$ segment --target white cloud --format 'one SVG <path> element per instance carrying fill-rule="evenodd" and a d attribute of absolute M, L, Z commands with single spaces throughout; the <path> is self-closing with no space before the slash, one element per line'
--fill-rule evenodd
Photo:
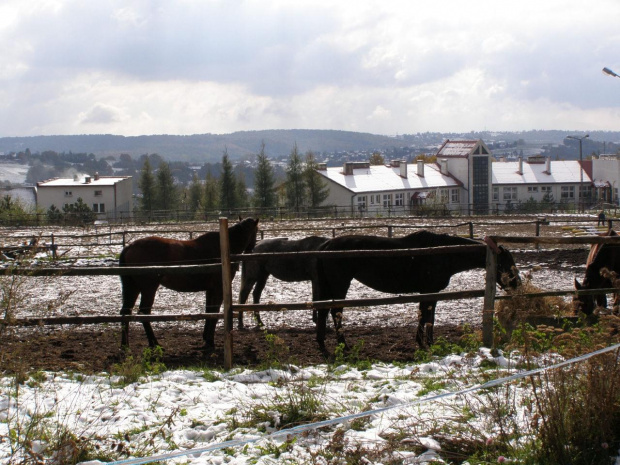
<path fill-rule="evenodd" d="M 0 8 L 0 127 L 3 135 L 63 134 L 90 131 L 126 134 L 221 132 L 273 128 L 315 128 L 346 129 L 388 134 L 431 130 L 454 131 L 481 129 L 492 126 L 496 129 L 577 128 L 586 123 L 588 129 L 620 128 L 620 82 L 599 73 L 604 65 L 620 71 L 620 35 L 614 22 L 604 19 L 620 16 L 620 4 L 613 0 L 603 0 L 587 5 L 577 0 L 538 2 L 531 0 L 508 4 L 487 0 L 462 1 L 442 0 L 412 7 L 410 1 L 282 1 L 253 0 L 240 2 L 184 0 L 82 2 L 78 0 L 5 1 Z"/>

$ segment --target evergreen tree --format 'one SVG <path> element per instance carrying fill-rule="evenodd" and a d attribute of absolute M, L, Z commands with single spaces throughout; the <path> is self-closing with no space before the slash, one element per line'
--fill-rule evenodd
<path fill-rule="evenodd" d="M 225 149 L 222 160 L 222 172 L 219 184 L 220 188 L 220 207 L 222 211 L 229 211 L 237 207 L 236 190 L 236 183 L 232 164 L 229 159 L 227 151 Z"/>
<path fill-rule="evenodd" d="M 174 178 L 167 162 L 162 162 L 159 166 L 156 176 L 155 203 L 155 209 L 164 210 L 174 210 L 178 209 L 179 199 L 177 188 L 174 183 Z"/>
<path fill-rule="evenodd" d="M 286 172 L 286 188 L 287 206 L 297 211 L 303 206 L 305 198 L 305 186 L 303 172 L 303 165 L 298 150 L 296 142 L 291 152 L 289 161 Z"/>
<path fill-rule="evenodd" d="M 143 211 L 150 211 L 154 208 L 155 185 L 155 179 L 148 156 L 146 157 L 142 168 L 138 182 L 138 185 L 142 193 L 142 196 L 140 200 L 140 209 Z"/>
<path fill-rule="evenodd" d="M 255 174 L 255 178 L 253 202 L 253 206 L 263 209 L 276 207 L 275 182 L 273 168 L 265 153 L 265 145 L 263 141 L 261 146 L 261 150 L 257 157 L 257 168 Z"/>
<path fill-rule="evenodd" d="M 188 209 L 191 213 L 196 214 L 199 210 L 201 206 L 203 198 L 203 188 L 196 172 L 194 172 L 191 183 L 189 187 L 188 200 Z"/>
<path fill-rule="evenodd" d="M 329 188 L 327 184 L 320 174 L 317 172 L 318 164 L 315 159 L 313 152 L 309 151 L 306 153 L 305 166 L 303 175 L 307 191 L 307 197 L 309 206 L 315 208 L 321 205 L 329 196 Z"/>

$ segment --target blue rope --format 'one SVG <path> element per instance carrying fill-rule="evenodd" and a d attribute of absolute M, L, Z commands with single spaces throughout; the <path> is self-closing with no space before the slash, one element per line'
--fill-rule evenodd
<path fill-rule="evenodd" d="M 485 389 L 498 386 L 505 383 L 584 361 L 595 356 L 618 349 L 620 349 L 620 343 L 581 356 L 546 367 L 525 371 L 506 377 L 493 380 L 458 391 L 429 396 L 410 402 L 358 413 L 346 416 L 285 429 L 256 438 L 233 440 L 220 443 L 205 447 L 147 457 L 129 459 L 111 462 L 107 465 L 140 465 L 160 461 L 164 461 L 185 456 L 197 454 L 250 444 L 266 439 L 274 439 L 302 434 L 308 431 L 330 426 L 361 418 L 379 414 L 398 408 L 408 407 L 448 397 L 458 396 Z"/>

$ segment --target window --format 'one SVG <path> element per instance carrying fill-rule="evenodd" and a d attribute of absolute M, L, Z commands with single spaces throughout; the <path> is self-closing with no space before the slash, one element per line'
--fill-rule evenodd
<path fill-rule="evenodd" d="M 495 201 L 499 201 L 499 187 L 493 187 L 493 200 Z"/>
<path fill-rule="evenodd" d="M 367 197 L 365 196 L 359 196 L 357 197 L 358 209 L 365 208 L 366 208 L 366 203 Z"/>
<path fill-rule="evenodd" d="M 72 191 L 65 191 L 65 197 L 71 197 L 72 195 Z"/>
<path fill-rule="evenodd" d="M 551 193 L 552 189 L 552 186 L 540 186 L 541 193 L 542 192 L 547 192 Z"/>
<path fill-rule="evenodd" d="M 97 196 L 102 196 L 102 190 L 95 190 L 94 195 Z"/>
<path fill-rule="evenodd" d="M 539 190 L 538 186 L 528 186 L 528 193 L 537 193 Z"/>
<path fill-rule="evenodd" d="M 460 201 L 460 190 L 458 189 L 451 189 L 450 191 L 451 199 L 451 203 L 459 203 Z"/>
<path fill-rule="evenodd" d="M 575 197 L 575 190 L 574 186 L 562 186 L 561 189 L 561 198 L 564 199 L 574 199 Z"/>
<path fill-rule="evenodd" d="M 101 204 L 94 203 L 92 208 L 93 212 L 98 213 L 105 213 L 105 204 L 103 203 L 99 203 Z"/>
<path fill-rule="evenodd" d="M 374 195 L 370 195 L 370 205 L 374 205 L 375 203 L 375 197 Z"/>
<path fill-rule="evenodd" d="M 446 189 L 441 189 L 439 190 L 439 194 L 440 202 L 443 204 L 447 204 L 448 202 L 448 190 Z"/>
<path fill-rule="evenodd" d="M 513 200 L 517 200 L 517 187 L 504 187 L 503 190 L 503 199 L 504 201 Z"/>
<path fill-rule="evenodd" d="M 397 206 L 403 206 L 404 204 L 404 193 L 397 193 L 395 194 L 394 205 Z"/>
<path fill-rule="evenodd" d="M 98 213 L 98 204 L 96 203 L 94 203 L 92 207 L 93 212 Z"/>
<path fill-rule="evenodd" d="M 390 194 L 383 194 L 383 207 L 385 208 L 389 208 L 392 204 L 392 195 Z"/>

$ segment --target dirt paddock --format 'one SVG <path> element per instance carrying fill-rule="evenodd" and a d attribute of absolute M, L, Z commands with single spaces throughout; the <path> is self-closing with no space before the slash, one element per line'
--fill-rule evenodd
<path fill-rule="evenodd" d="M 92 372 L 108 371 L 123 359 L 120 349 L 120 328 L 118 324 L 5 329 L 0 346 L 0 370 L 23 369 Z M 275 357 L 284 362 L 307 365 L 325 362 L 315 340 L 315 332 L 308 311 L 274 312 L 263 316 L 266 326 L 265 330 L 253 328 L 250 316 L 246 316 L 247 329 L 234 332 L 233 364 L 244 366 L 255 366 Z M 345 309 L 345 335 L 350 345 L 359 349 L 360 358 L 386 362 L 411 360 L 416 349 L 414 336 L 417 325 L 417 306 L 412 304 L 396 308 Z M 31 310 L 46 303 L 39 302 L 40 294 L 51 294 L 50 300 L 59 299 L 52 294 L 67 288 L 73 292 L 56 311 L 56 315 L 118 314 L 120 299 L 120 285 L 117 277 L 93 277 L 71 281 L 67 278 L 29 284 L 27 292 L 32 293 L 19 316 L 35 316 L 38 312 Z M 548 289 L 570 288 L 573 277 L 582 277 L 588 247 L 541 248 L 536 250 L 530 246 L 512 250 L 516 263 L 522 273 L 531 272 L 540 287 Z M 216 352 L 205 356 L 201 351 L 202 323 L 154 323 L 154 329 L 164 350 L 163 363 L 170 368 L 188 366 L 221 367 L 223 363 L 223 331 L 220 323 L 216 332 Z M 434 337 L 443 337 L 456 342 L 463 333 L 464 324 L 479 331 L 481 322 L 481 298 L 461 301 L 439 302 Z M 262 302 L 310 300 L 309 285 L 296 284 L 287 286 L 270 278 Z M 195 295 L 186 303 L 187 296 L 160 289 L 153 314 L 173 309 L 200 308 L 205 296 Z M 491 226 L 477 228 L 476 234 L 534 235 L 534 225 L 529 224 L 521 226 Z M 456 275 L 447 290 L 483 287 L 483 270 Z M 130 335 L 132 354 L 140 354 L 147 344 L 141 324 L 132 323 Z M 378 294 L 360 285 L 351 287 L 348 298 L 374 297 Z M 300 233 L 284 234 L 267 226 L 262 226 L 272 235 L 296 237 L 324 232 L 307 227 Z M 553 222 L 541 230 L 541 235 L 566 235 L 561 222 L 554 226 Z M 335 336 L 328 332 L 326 341 L 329 349 L 333 351 Z M 276 336 L 275 342 L 268 342 L 265 331 Z M 238 289 L 238 275 L 233 286 Z"/>

